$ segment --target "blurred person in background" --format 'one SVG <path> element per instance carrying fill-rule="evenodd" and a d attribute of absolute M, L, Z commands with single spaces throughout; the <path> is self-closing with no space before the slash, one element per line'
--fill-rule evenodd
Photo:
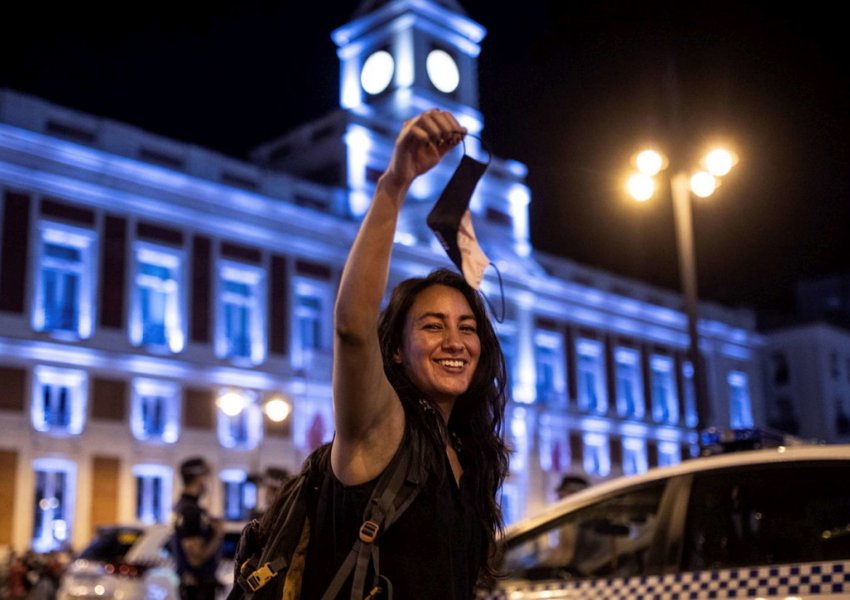
<path fill-rule="evenodd" d="M 273 466 L 268 466 L 263 473 L 254 473 L 247 478 L 255 484 L 257 491 L 257 500 L 256 505 L 250 514 L 250 518 L 255 519 L 261 518 L 266 509 L 271 505 L 282 487 L 291 477 L 290 472 L 284 468 Z"/>
<path fill-rule="evenodd" d="M 572 494 L 587 488 L 590 485 L 588 481 L 584 476 L 567 474 L 563 476 L 559 484 L 555 490 L 558 499 L 562 499 Z"/>
<path fill-rule="evenodd" d="M 545 562 L 547 566 L 557 570 L 570 568 L 582 558 L 575 555 L 579 544 L 579 538 L 582 533 L 578 524 L 574 521 L 567 521 L 558 528 L 558 543 L 550 549 Z M 590 486 L 587 479 L 579 475 L 568 474 L 563 476 L 555 490 L 556 495 L 559 501 Z"/>
<path fill-rule="evenodd" d="M 174 509 L 175 527 L 174 550 L 182 600 L 215 600 L 217 583 L 216 574 L 224 533 L 221 520 L 211 517 L 207 510 L 200 505 L 200 499 L 207 491 L 211 469 L 202 457 L 193 457 L 181 463 L 180 472 L 183 483 L 182 493 Z"/>

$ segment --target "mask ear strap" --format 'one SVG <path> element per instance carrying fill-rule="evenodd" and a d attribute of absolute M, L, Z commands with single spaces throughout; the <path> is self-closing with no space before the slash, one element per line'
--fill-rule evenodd
<path fill-rule="evenodd" d="M 500 313 L 496 313 L 494 306 L 487 295 L 481 290 L 481 294 L 488 306 L 495 320 L 499 323 L 503 323 L 506 315 L 505 299 L 502 278 L 501 274 L 495 262 L 490 261 L 490 264 L 496 272 L 498 280 L 501 309 Z"/>
<path fill-rule="evenodd" d="M 461 140 L 463 147 L 463 151 L 464 155 L 468 154 L 466 149 L 465 140 L 467 136 L 476 138 L 479 142 L 481 147 L 487 152 L 487 159 L 485 165 L 489 166 L 492 159 L 492 153 L 489 147 L 483 139 L 479 136 L 471 133 L 467 133 Z"/>
<path fill-rule="evenodd" d="M 500 308 L 502 309 L 497 313 L 489 297 L 482 291 L 480 292 L 488 306 L 495 320 L 499 323 L 503 323 L 506 315 L 506 311 L 502 276 L 495 262 L 489 260 L 489 265 L 493 267 L 496 272 L 499 284 Z M 484 164 L 488 167 L 492 159 L 492 152 L 489 146 L 480 136 L 468 133 L 467 135 L 476 138 L 479 142 L 481 148 L 487 152 L 487 158 Z M 462 138 L 463 152 L 467 156 L 467 149 L 465 143 L 466 136 Z"/>
<path fill-rule="evenodd" d="M 482 291 L 481 294 L 488 306 L 495 320 L 499 323 L 503 323 L 506 315 L 506 311 L 502 276 L 495 262 L 489 260 L 489 265 L 493 267 L 497 275 L 499 286 L 500 306 L 501 310 L 497 313 L 489 297 Z M 481 148 L 485 150 L 487 154 L 487 159 L 485 165 L 489 166 L 492 159 L 492 152 L 489 146 L 480 136 L 468 133 L 467 135 L 475 138 L 479 141 Z M 465 143 L 465 136 L 462 140 L 464 154 L 466 155 L 467 151 Z"/>

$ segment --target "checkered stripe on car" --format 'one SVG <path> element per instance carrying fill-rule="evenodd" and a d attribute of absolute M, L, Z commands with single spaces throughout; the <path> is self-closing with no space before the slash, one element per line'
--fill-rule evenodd
<path fill-rule="evenodd" d="M 850 594 L 850 562 L 835 562 L 763 567 L 691 572 L 673 575 L 653 576 L 606 580 L 595 580 L 533 584 L 519 588 L 537 594 L 548 591 L 559 591 L 551 597 L 596 600 L 621 600 L 629 598 L 639 598 L 643 600 L 708 600 L 713 599 L 799 596 L 841 594 Z M 492 595 L 483 597 L 495 600 L 512 597 L 511 593 L 506 590 L 501 590 Z"/>

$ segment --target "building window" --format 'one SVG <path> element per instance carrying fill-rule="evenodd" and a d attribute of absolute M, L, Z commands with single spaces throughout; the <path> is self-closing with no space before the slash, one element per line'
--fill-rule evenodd
<path fill-rule="evenodd" d="M 729 391 L 730 407 L 730 426 L 733 428 L 745 428 L 753 426 L 753 421 L 751 405 L 751 400 L 748 387 L 748 379 L 745 373 L 737 371 L 732 371 L 727 376 L 727 383 Z"/>
<path fill-rule="evenodd" d="M 790 377 L 789 365 L 785 355 L 783 352 L 776 351 L 771 354 L 771 363 L 773 374 L 773 383 L 777 385 L 785 385 L 789 383 Z"/>
<path fill-rule="evenodd" d="M 656 355 L 650 358 L 652 401 L 652 415 L 655 422 L 667 424 L 674 424 L 679 420 L 678 399 L 676 391 L 672 357 Z"/>
<path fill-rule="evenodd" d="M 606 436 L 598 433 L 588 433 L 583 435 L 583 461 L 584 471 L 589 474 L 604 477 L 609 476 L 611 467 L 609 443 Z"/>
<path fill-rule="evenodd" d="M 295 337 L 293 345 L 293 360 L 296 366 L 309 367 L 316 354 L 328 351 L 331 345 L 332 323 L 328 316 L 331 312 L 333 301 L 331 287 L 326 283 L 306 278 L 296 278 L 294 285 L 294 311 L 293 316 Z"/>
<path fill-rule="evenodd" d="M 244 390 L 229 390 L 221 393 L 217 401 L 218 412 L 217 429 L 220 444 L 225 448 L 234 449 L 249 450 L 257 447 L 261 440 L 262 432 L 262 412 L 257 402 L 257 394 Z"/>
<path fill-rule="evenodd" d="M 770 427 L 795 435 L 799 434 L 800 426 L 794 403 L 788 396 L 780 395 L 776 399 L 772 413 L 768 421 Z"/>
<path fill-rule="evenodd" d="M 265 327 L 265 278 L 263 272 L 258 268 L 231 262 L 223 262 L 219 269 L 218 288 L 218 326 L 216 340 L 217 356 L 257 364 L 264 360 L 266 350 Z"/>
<path fill-rule="evenodd" d="M 164 348 L 176 353 L 182 351 L 185 343 L 184 314 L 183 256 L 181 252 L 137 242 L 134 258 L 134 291 L 131 310 L 130 328 L 131 342 L 136 345 L 142 345 L 154 348 Z"/>
<path fill-rule="evenodd" d="M 507 382 L 508 391 L 512 399 L 515 395 L 513 389 L 517 384 L 517 380 L 514 369 L 517 361 L 517 355 L 514 326 L 508 326 L 502 323 L 497 334 L 504 357 L 506 366 Z"/>
<path fill-rule="evenodd" d="M 67 546 L 71 538 L 72 517 L 74 508 L 73 503 L 75 495 L 74 483 L 76 476 L 76 465 L 68 460 L 44 458 L 33 460 L 33 469 L 35 476 L 35 487 L 33 499 L 33 534 L 31 546 L 34 551 L 42 553 L 60 549 Z"/>
<path fill-rule="evenodd" d="M 175 443 L 179 436 L 180 392 L 179 386 L 175 383 L 144 379 L 137 379 L 133 381 L 131 407 L 131 429 L 135 439 L 153 442 Z"/>
<path fill-rule="evenodd" d="M 542 418 L 539 429 L 538 460 L 541 469 L 546 472 L 562 473 L 569 470 L 571 457 L 567 432 L 561 425 L 552 422 L 547 418 Z"/>
<path fill-rule="evenodd" d="M 94 311 L 93 303 L 94 293 L 94 261 L 96 239 L 93 232 L 55 223 L 41 222 L 40 227 L 40 242 L 36 253 L 37 269 L 34 309 L 32 323 L 34 330 L 69 335 L 85 339 L 91 336 Z"/>
<path fill-rule="evenodd" d="M 633 475 L 645 472 L 648 468 L 648 463 L 646 445 L 645 440 L 640 438 L 623 438 L 623 464 L 622 466 L 624 475 Z"/>
<path fill-rule="evenodd" d="M 517 407 L 510 416 L 509 429 L 509 435 L 510 445 L 513 451 L 510 462 L 510 470 L 514 473 L 519 473 L 524 472 L 528 463 L 529 443 L 529 434 L 526 421 L 528 414 L 525 408 L 521 407 Z"/>
<path fill-rule="evenodd" d="M 696 427 L 699 420 L 696 399 L 696 389 L 694 368 L 692 362 L 683 362 L 682 367 L 685 416 L 685 424 L 689 427 Z"/>
<path fill-rule="evenodd" d="M 38 431 L 54 434 L 66 434 L 75 435 L 81 433 L 83 429 L 87 394 L 87 378 L 85 372 L 80 370 L 64 369 L 42 366 L 37 366 L 34 370 L 34 378 L 31 414 L 33 427 Z"/>
<path fill-rule="evenodd" d="M 514 483 L 506 481 L 501 488 L 500 499 L 500 504 L 505 524 L 508 525 L 517 521 L 521 518 L 520 509 L 521 503 L 520 486 Z"/>
<path fill-rule="evenodd" d="M 299 340 L 303 349 L 312 350 L 321 350 L 323 345 L 322 336 L 322 303 L 320 298 L 310 295 L 304 295 L 298 294 L 296 301 L 296 316 L 298 324 Z"/>
<path fill-rule="evenodd" d="M 681 462 L 681 448 L 679 444 L 675 442 L 663 441 L 658 443 L 658 466 L 668 466 L 677 464 Z"/>
<path fill-rule="evenodd" d="M 605 383 L 605 369 L 602 343 L 595 340 L 581 339 L 577 341 L 578 373 L 578 400 L 579 408 L 586 411 L 601 414 L 606 412 L 608 404 Z"/>
<path fill-rule="evenodd" d="M 133 466 L 133 472 L 136 482 L 136 519 L 143 524 L 163 523 L 168 521 L 171 513 L 170 499 L 172 495 L 171 482 L 173 477 L 171 468 L 160 465 L 143 465 Z"/>
<path fill-rule="evenodd" d="M 844 400 L 841 395 L 836 395 L 834 400 L 836 412 L 835 413 L 835 425 L 837 434 L 843 436 L 850 433 L 850 413 Z"/>
<path fill-rule="evenodd" d="M 236 521 L 249 519 L 252 511 L 257 505 L 258 497 L 256 484 L 248 480 L 246 472 L 238 469 L 228 469 L 221 472 L 220 476 L 223 486 L 224 519 Z"/>
<path fill-rule="evenodd" d="M 626 348 L 617 348 L 615 353 L 616 375 L 617 412 L 621 417 L 630 418 L 642 418 L 644 414 L 644 405 L 640 364 L 640 354 L 636 349 Z"/>
<path fill-rule="evenodd" d="M 562 335 L 552 332 L 538 331 L 535 335 L 534 341 L 536 380 L 536 396 L 538 401 L 550 404 L 564 403 L 566 399 L 566 387 Z"/>

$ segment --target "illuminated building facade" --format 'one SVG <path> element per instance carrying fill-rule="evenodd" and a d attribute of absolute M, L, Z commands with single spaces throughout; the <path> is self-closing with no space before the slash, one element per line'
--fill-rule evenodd
<path fill-rule="evenodd" d="M 333 435 L 330 387 L 333 300 L 343 261 L 403 119 L 435 105 L 453 111 L 472 134 L 483 135 L 485 117 L 478 112 L 477 57 L 486 31 L 452 1 L 365 1 L 349 23 L 333 33 L 340 60 L 340 109 L 258 148 L 246 162 L 7 90 L 0 93 L 0 498 L 12 509 L 0 513 L 0 544 L 46 551 L 66 543 L 78 549 L 100 523 L 166 521 L 179 486 L 176 468 L 185 457 L 202 453 L 214 466 L 220 482 L 210 496 L 212 511 L 239 520 L 256 501 L 247 474 L 274 463 L 295 471 L 308 451 Z M 530 243 L 525 165 L 494 156 L 470 206 L 479 242 L 501 275 L 507 316 L 497 327 L 510 367 L 511 398 L 506 434 L 515 450 L 502 501 L 511 522 L 554 498 L 553 488 L 564 471 L 584 472 L 594 481 L 679 461 L 694 452 L 696 417 L 686 323 L 679 295 L 535 251 Z M 762 344 L 753 313 L 707 304 L 700 305 L 701 347 L 707 366 L 715 425 L 745 426 L 763 421 L 758 356 Z M 455 166 L 447 163 L 417 181 L 403 210 L 390 283 L 450 263 L 424 220 Z M 282 423 L 263 413 L 272 400 L 284 399 L 293 411 Z M 481 288 L 494 304 L 500 303 L 500 283 L 491 267 Z M 487 156 L 472 136 L 465 145 L 470 154 Z"/>

